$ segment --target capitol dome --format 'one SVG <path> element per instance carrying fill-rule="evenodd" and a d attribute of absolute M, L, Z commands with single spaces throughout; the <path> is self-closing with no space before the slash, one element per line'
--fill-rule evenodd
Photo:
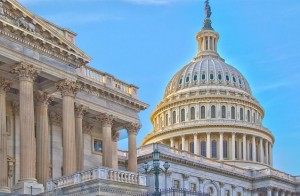
<path fill-rule="evenodd" d="M 198 52 L 196 56 L 192 61 L 177 72 L 167 85 L 163 99 L 157 106 L 151 115 L 151 121 L 154 127 L 153 131 L 144 138 L 142 145 L 157 143 L 161 143 L 170 147 L 170 149 L 187 156 L 197 156 L 234 165 L 245 168 L 260 169 L 272 166 L 272 150 L 275 139 L 270 130 L 266 128 L 261 124 L 264 117 L 264 111 L 262 107 L 253 96 L 249 85 L 244 76 L 234 67 L 226 63 L 224 59 L 220 57 L 217 50 L 219 35 L 211 26 L 211 9 L 207 0 L 206 9 L 206 17 L 202 30 L 195 36 L 198 43 Z"/>

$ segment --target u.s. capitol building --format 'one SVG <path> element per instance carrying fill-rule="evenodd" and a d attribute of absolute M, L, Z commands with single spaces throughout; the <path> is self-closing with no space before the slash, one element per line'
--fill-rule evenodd
<path fill-rule="evenodd" d="M 178 71 L 167 85 L 163 99 L 152 113 L 151 118 L 154 130 L 144 138 L 141 147 L 137 148 L 136 136 L 140 128 L 138 113 L 149 106 L 138 99 L 138 88 L 119 79 L 88 66 L 91 59 L 75 45 L 76 34 L 35 15 L 14 0 L 1 0 L 0 5 L 0 163 L 0 195 L 9 193 L 24 194 L 67 195 L 135 195 L 154 191 L 154 175 L 144 173 L 144 162 L 151 162 L 153 149 L 160 151 L 160 160 L 162 164 L 166 161 L 170 163 L 170 169 L 159 176 L 160 189 L 185 189 L 194 192 L 203 192 L 215 196 L 294 196 L 300 193 L 300 176 L 295 176 L 273 169 L 273 155 L 272 150 L 275 139 L 271 131 L 262 125 L 264 110 L 257 100 L 252 95 L 251 89 L 245 77 L 235 68 L 225 62 L 218 52 L 219 34 L 211 27 L 211 10 L 208 0 L 205 5 L 206 16 L 203 27 L 196 37 L 198 44 L 198 52 L 191 62 Z M 128 151 L 118 151 L 119 132 L 125 129 L 128 134 Z"/>

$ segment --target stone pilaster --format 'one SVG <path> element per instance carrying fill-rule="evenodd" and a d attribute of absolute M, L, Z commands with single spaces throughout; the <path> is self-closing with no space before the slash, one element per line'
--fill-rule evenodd
<path fill-rule="evenodd" d="M 136 123 L 130 123 L 125 126 L 125 127 L 128 133 L 128 166 L 128 170 L 132 172 L 137 172 L 137 155 L 136 138 L 137 134 L 141 127 L 141 125 Z"/>
<path fill-rule="evenodd" d="M 232 160 L 235 160 L 236 158 L 236 149 L 235 145 L 236 137 L 236 133 L 232 133 L 232 154 L 231 152 L 232 156 Z"/>
<path fill-rule="evenodd" d="M 207 136 L 206 143 L 207 143 L 206 146 L 206 156 L 207 158 L 211 158 L 211 139 L 210 134 L 212 134 L 208 132 L 207 134 L 206 132 L 206 138 Z"/>
<path fill-rule="evenodd" d="M 7 167 L 8 169 L 7 162 L 7 140 L 6 121 L 6 91 L 9 90 L 11 83 L 3 78 L 0 77 L 0 127 L 0 192 L 10 192 L 8 186 L 8 174 Z"/>
<path fill-rule="evenodd" d="M 83 117 L 86 113 L 88 109 L 88 108 L 80 104 L 76 103 L 75 104 L 75 132 L 76 150 L 76 157 L 77 167 L 77 171 L 81 171 L 85 168 L 83 166 L 84 160 L 84 152 L 83 133 Z"/>
<path fill-rule="evenodd" d="M 194 134 L 194 154 L 199 155 L 199 145 L 198 134 Z"/>
<path fill-rule="evenodd" d="M 53 98 L 48 94 L 44 92 L 40 91 L 39 90 L 36 94 L 36 113 L 37 111 L 36 120 L 36 135 L 37 139 L 36 144 L 37 153 L 36 157 L 37 167 L 36 166 L 37 172 L 37 179 L 39 183 L 44 184 L 46 183 L 46 181 L 49 177 L 49 129 L 48 108 L 48 104 L 53 101 Z"/>
<path fill-rule="evenodd" d="M 219 136 L 220 138 L 219 142 L 220 140 L 219 148 L 220 146 L 220 152 L 219 153 L 220 157 L 219 160 L 222 161 L 223 161 L 224 157 L 223 152 L 224 151 L 223 146 L 223 138 L 224 134 L 222 131 Z"/>
<path fill-rule="evenodd" d="M 102 143 L 103 141 L 102 152 L 103 166 L 106 167 L 112 168 L 112 147 L 111 149 L 112 143 L 112 126 L 114 118 L 112 115 L 106 114 L 100 114 L 97 118 L 102 124 Z"/>
<path fill-rule="evenodd" d="M 252 158 L 253 162 L 256 162 L 257 161 L 256 148 L 256 137 L 254 136 L 252 136 Z"/>
<path fill-rule="evenodd" d="M 19 97 L 20 105 L 20 160 L 21 164 L 20 173 L 20 182 L 36 182 L 35 175 L 35 163 L 34 154 L 35 150 L 34 141 L 34 105 L 33 86 L 33 82 L 38 75 L 39 71 L 31 65 L 23 62 L 16 64 L 13 68 L 11 72 L 17 75 L 19 82 L 19 93 L 20 99 Z"/>
<path fill-rule="evenodd" d="M 247 145 L 246 134 L 243 134 L 243 160 L 246 161 L 247 159 Z"/>
<path fill-rule="evenodd" d="M 260 156 L 260 161 L 259 159 L 260 163 L 264 163 L 264 157 L 263 144 L 263 140 L 264 139 L 260 138 L 259 146 L 260 154 L 259 152 Z"/>
<path fill-rule="evenodd" d="M 79 85 L 76 82 L 67 80 L 62 80 L 56 84 L 57 89 L 61 92 L 62 96 L 63 108 L 62 107 L 63 125 L 63 175 L 68 175 L 75 172 L 77 170 L 76 163 L 76 156 L 75 133 L 75 115 L 74 102 L 76 94 L 79 89 Z"/>

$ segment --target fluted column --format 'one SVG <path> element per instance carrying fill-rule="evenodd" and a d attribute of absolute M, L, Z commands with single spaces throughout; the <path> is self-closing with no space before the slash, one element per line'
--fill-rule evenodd
<path fill-rule="evenodd" d="M 269 153 L 270 161 L 269 159 L 270 166 L 273 166 L 273 162 L 272 149 L 272 143 L 269 143 Z"/>
<path fill-rule="evenodd" d="M 14 67 L 11 72 L 17 75 L 19 82 L 19 96 L 20 96 L 19 100 L 20 104 L 20 164 L 21 162 L 20 169 L 20 182 L 36 182 L 35 175 L 35 147 L 34 143 L 35 138 L 34 134 L 34 105 L 33 86 L 33 82 L 39 73 L 39 71 L 33 67 L 34 66 L 23 62 L 21 62 Z"/>
<path fill-rule="evenodd" d="M 113 164 L 112 168 L 114 169 L 118 169 L 118 140 L 120 136 L 120 133 L 116 131 L 118 130 L 114 130 L 112 133 L 112 151 L 113 149 L 112 156 L 113 154 L 112 159 L 112 163 L 113 161 L 112 166 Z"/>
<path fill-rule="evenodd" d="M 235 150 L 235 143 L 236 133 L 232 133 L 232 160 L 235 160 L 236 158 L 235 153 L 236 155 Z"/>
<path fill-rule="evenodd" d="M 256 159 L 257 156 L 256 153 L 256 137 L 254 136 L 252 136 L 252 157 L 254 162 L 258 161 Z"/>
<path fill-rule="evenodd" d="M 266 160 L 265 158 L 265 163 L 269 165 L 269 144 L 268 146 L 269 143 L 266 139 L 265 144 L 265 149 L 266 155 L 265 153 Z"/>
<path fill-rule="evenodd" d="M 283 189 L 280 194 L 280 196 L 285 196 L 285 191 Z"/>
<path fill-rule="evenodd" d="M 137 172 L 137 152 L 136 141 L 136 137 L 138 132 L 141 127 L 141 125 L 136 123 L 129 123 L 126 127 L 128 134 L 129 139 L 128 144 L 128 171 L 133 172 Z"/>
<path fill-rule="evenodd" d="M 185 151 L 186 150 L 185 147 L 185 136 L 184 134 L 181 138 L 182 142 L 181 141 L 182 147 L 181 151 L 182 150 Z"/>
<path fill-rule="evenodd" d="M 112 168 L 112 151 L 111 147 L 112 143 L 112 126 L 114 118 L 112 115 L 106 114 L 102 114 L 98 116 L 97 115 L 97 119 L 101 121 L 102 125 L 102 140 L 103 144 L 102 149 L 102 164 L 105 168 L 106 167 Z"/>
<path fill-rule="evenodd" d="M 198 134 L 194 134 L 194 154 L 200 155 L 199 154 L 199 145 L 198 138 Z"/>
<path fill-rule="evenodd" d="M 74 102 L 76 94 L 79 88 L 79 85 L 75 82 L 67 80 L 62 80 L 56 84 L 57 89 L 61 92 L 63 100 L 62 99 L 63 105 L 62 109 L 63 119 L 63 175 L 68 175 L 75 172 L 77 170 L 76 163 L 76 156 L 75 133 L 75 115 Z"/>
<path fill-rule="evenodd" d="M 3 78 L 0 78 L 0 192 L 10 192 L 8 187 L 7 162 L 7 141 L 6 122 L 6 91 L 9 90 L 11 83 Z"/>
<path fill-rule="evenodd" d="M 263 163 L 264 163 L 264 158 L 263 145 L 263 140 L 264 139 L 260 138 L 260 144 L 259 142 L 260 148 L 259 146 L 260 150 L 260 162 Z"/>
<path fill-rule="evenodd" d="M 243 134 L 243 160 L 246 161 L 247 159 L 247 147 L 246 134 Z"/>
<path fill-rule="evenodd" d="M 36 144 L 36 153 L 37 151 L 36 160 L 37 164 L 36 166 L 37 170 L 36 175 L 37 173 L 37 179 L 39 183 L 44 184 L 49 177 L 49 128 L 48 109 L 48 105 L 53 99 L 47 93 L 40 91 L 39 90 L 36 94 L 36 113 L 37 111 L 36 120 L 36 137 L 37 135 Z"/>
<path fill-rule="evenodd" d="M 272 196 L 272 187 L 267 187 L 267 196 Z"/>
<path fill-rule="evenodd" d="M 223 134 L 225 133 L 221 132 L 219 136 L 220 136 L 220 145 L 219 143 L 220 151 L 219 149 L 220 153 L 219 151 L 220 157 L 221 162 L 224 158 L 223 157 Z"/>
<path fill-rule="evenodd" d="M 207 158 L 211 158 L 211 142 L 210 133 L 207 133 L 207 143 L 206 150 Z"/>
<path fill-rule="evenodd" d="M 274 192 L 274 196 L 279 196 L 278 191 L 278 189 L 275 189 Z"/>
<path fill-rule="evenodd" d="M 83 133 L 83 117 L 87 111 L 89 109 L 81 104 L 75 103 L 75 133 L 76 151 L 76 157 L 77 171 L 81 171 L 85 168 L 83 166 L 84 158 L 84 152 Z"/>
<path fill-rule="evenodd" d="M 170 147 L 173 148 L 174 148 L 174 138 L 170 138 Z"/>

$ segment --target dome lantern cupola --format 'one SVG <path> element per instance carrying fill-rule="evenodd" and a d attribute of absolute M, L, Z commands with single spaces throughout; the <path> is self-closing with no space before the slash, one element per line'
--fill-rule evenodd
<path fill-rule="evenodd" d="M 204 25 L 201 31 L 197 34 L 196 39 L 198 42 L 198 53 L 196 59 L 199 58 L 207 56 L 210 56 L 219 57 L 219 55 L 217 52 L 217 43 L 219 39 L 219 34 L 216 32 L 214 30 L 211 25 L 211 23 L 212 23 L 210 18 L 212 14 L 210 5 L 209 4 L 209 0 L 206 0 L 205 3 L 205 9 L 206 17 L 204 21 Z"/>

